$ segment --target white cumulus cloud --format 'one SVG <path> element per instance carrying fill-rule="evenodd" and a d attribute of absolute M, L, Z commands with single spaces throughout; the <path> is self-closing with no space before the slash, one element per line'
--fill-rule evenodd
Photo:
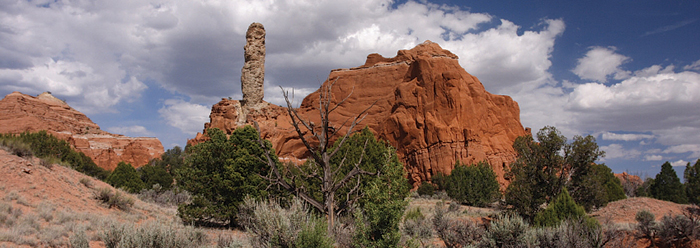
<path fill-rule="evenodd" d="M 659 155 L 645 155 L 644 158 L 645 161 L 661 161 L 663 158 L 663 156 Z"/>
<path fill-rule="evenodd" d="M 621 134 L 609 132 L 604 132 L 601 136 L 603 140 L 613 140 L 632 141 L 646 139 L 652 139 L 656 136 L 652 135 L 644 134 Z"/>
<path fill-rule="evenodd" d="M 696 158 L 700 157 L 700 144 L 682 144 L 680 145 L 671 146 L 662 151 L 665 153 L 690 153 L 689 158 Z"/>
<path fill-rule="evenodd" d="M 621 65 L 630 60 L 630 58 L 615 52 L 616 48 L 614 47 L 591 47 L 584 57 L 578 59 L 578 65 L 571 71 L 573 72 L 582 79 L 606 83 L 609 75 L 613 75 L 613 78 L 619 80 L 629 77 L 630 72 L 620 68 Z"/>
<path fill-rule="evenodd" d="M 683 69 L 685 70 L 689 70 L 700 71 L 700 60 L 698 60 L 689 65 L 684 66 Z"/>
<path fill-rule="evenodd" d="M 611 144 L 607 146 L 601 146 L 600 149 L 604 151 L 605 151 L 606 154 L 605 159 L 609 159 L 620 158 L 628 159 L 635 158 L 641 155 L 641 152 L 637 150 L 631 149 L 626 149 L 620 144 Z"/>
<path fill-rule="evenodd" d="M 676 160 L 678 161 L 671 162 L 671 164 L 673 167 L 686 166 L 688 162 L 683 160 Z"/>
<path fill-rule="evenodd" d="M 193 135 L 201 131 L 205 123 L 209 121 L 208 117 L 211 109 L 206 106 L 187 102 L 179 99 L 169 99 L 164 101 L 164 106 L 158 111 L 161 117 L 166 120 L 168 124 L 179 129 L 183 132 L 187 134 Z"/>
<path fill-rule="evenodd" d="M 133 125 L 131 126 L 119 126 L 111 127 L 107 128 L 108 131 L 112 133 L 125 135 L 128 136 L 152 136 L 155 134 L 144 127 L 139 125 Z"/>

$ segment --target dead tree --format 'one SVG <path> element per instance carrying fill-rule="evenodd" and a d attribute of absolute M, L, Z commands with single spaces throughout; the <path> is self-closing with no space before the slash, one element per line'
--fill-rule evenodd
<path fill-rule="evenodd" d="M 330 115 L 349 98 L 352 92 L 338 103 L 334 104 L 331 91 L 333 86 L 337 81 L 337 77 L 333 82 L 321 87 L 319 97 L 319 105 L 318 109 L 321 119 L 320 126 L 300 116 L 297 109 L 293 108 L 289 98 L 289 92 L 282 89 L 287 106 L 287 111 L 291 118 L 291 123 L 300 139 L 308 150 L 311 161 L 311 170 L 307 172 L 300 170 L 300 175 L 282 173 L 276 161 L 272 158 L 270 149 L 265 145 L 260 135 L 257 140 L 264 152 L 267 161 L 265 161 L 270 167 L 270 174 L 261 176 L 269 181 L 271 186 L 277 186 L 301 198 L 327 216 L 329 231 L 333 228 L 336 215 L 343 209 L 338 209 L 336 194 L 341 188 L 355 181 L 356 184 L 347 195 L 356 195 L 360 184 L 359 175 L 378 175 L 380 172 L 372 173 L 359 168 L 365 153 L 364 149 L 358 161 L 351 164 L 346 164 L 346 154 L 336 168 L 331 165 L 330 159 L 341 154 L 337 154 L 343 144 L 354 131 L 355 126 L 367 116 L 367 111 L 372 107 L 374 103 L 357 115 L 347 119 L 339 126 L 334 126 L 329 120 Z M 320 187 L 324 198 L 322 202 L 314 198 L 302 187 L 298 187 L 294 182 L 300 179 L 317 179 L 321 181 Z M 347 166 L 352 166 L 350 171 L 342 178 L 336 177 L 342 168 Z M 338 136 L 338 145 L 334 147 L 330 140 Z M 347 132 L 343 134 L 338 133 L 347 125 Z M 256 121 L 255 127 L 261 135 L 259 126 Z M 307 133 L 311 134 L 311 137 L 307 137 Z M 367 141 L 364 146 L 366 149 Z"/>

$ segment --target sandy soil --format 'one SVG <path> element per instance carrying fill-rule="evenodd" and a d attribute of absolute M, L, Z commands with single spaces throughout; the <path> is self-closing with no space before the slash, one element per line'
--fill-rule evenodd
<path fill-rule="evenodd" d="M 683 214 L 683 210 L 692 205 L 681 204 L 644 197 L 635 197 L 608 203 L 606 206 L 592 213 L 591 216 L 595 217 L 602 223 L 610 222 L 618 224 L 632 224 L 636 223 L 635 219 L 635 215 L 642 210 L 646 210 L 654 214 L 658 222 L 664 215 L 671 215 L 673 216 Z"/>

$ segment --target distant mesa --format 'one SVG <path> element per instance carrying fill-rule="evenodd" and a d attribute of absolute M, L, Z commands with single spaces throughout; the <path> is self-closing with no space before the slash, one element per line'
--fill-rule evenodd
<path fill-rule="evenodd" d="M 486 91 L 479 80 L 465 71 L 459 64 L 457 56 L 432 42 L 427 41 L 409 50 L 400 50 L 394 58 L 386 58 L 378 54 L 369 54 L 364 65 L 354 68 L 332 70 L 323 87 L 336 80 L 331 93 L 336 102 L 350 94 L 350 98 L 329 117 L 331 121 L 339 125 L 349 117 L 356 115 L 376 101 L 376 105 L 369 110 L 369 115 L 357 128 L 369 127 L 377 136 L 395 147 L 408 172 L 410 182 L 415 184 L 429 179 L 438 172 L 449 174 L 457 161 L 468 164 L 486 160 L 491 164 L 502 186 L 508 183 L 504 178 L 504 173 L 517 156 L 512 146 L 517 137 L 529 134 L 520 122 L 518 104 L 508 96 L 494 95 Z M 206 140 L 206 128 L 218 128 L 229 134 L 236 128 L 258 121 L 263 138 L 270 140 L 279 157 L 284 160 L 301 161 L 309 155 L 292 127 L 286 109 L 263 101 L 258 108 L 248 108 L 236 100 L 223 99 L 212 107 L 209 123 L 204 124 L 205 130 L 187 143 L 192 144 Z M 319 99 L 319 90 L 303 99 L 301 106 L 297 109 L 300 115 L 318 124 L 320 118 L 316 109 Z"/>
<path fill-rule="evenodd" d="M 147 164 L 151 159 L 159 157 L 165 151 L 160 141 L 156 138 L 147 138 L 143 137 L 135 138 L 114 134 L 101 130 L 99 126 L 90 120 L 87 116 L 71 107 L 63 101 L 46 92 L 35 97 L 17 92 L 13 92 L 0 101 L 0 133 L 21 133 L 26 131 L 33 132 L 44 130 L 57 137 L 67 141 L 77 150 L 92 158 L 97 165 L 108 170 L 113 170 L 120 161 L 125 161 L 136 167 Z"/>

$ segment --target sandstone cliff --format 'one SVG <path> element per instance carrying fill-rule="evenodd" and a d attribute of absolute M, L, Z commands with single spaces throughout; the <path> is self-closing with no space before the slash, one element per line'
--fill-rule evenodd
<path fill-rule="evenodd" d="M 147 138 L 143 137 L 135 138 L 114 134 L 101 130 L 99 126 L 82 113 L 74 109 L 64 102 L 47 93 L 43 93 L 37 97 L 31 96 L 17 92 L 13 92 L 0 101 L 0 133 L 19 133 L 27 131 L 32 132 L 45 130 L 61 139 L 68 141 L 73 147 L 91 157 L 98 166 L 108 170 L 113 170 L 120 161 L 125 161 L 136 167 L 144 165 L 154 158 L 159 157 L 165 151 L 160 141 L 156 138 Z"/>
<path fill-rule="evenodd" d="M 341 105 L 329 119 L 338 125 L 376 102 L 369 111 L 367 117 L 357 128 L 368 126 L 377 136 L 395 146 L 409 174 L 410 180 L 413 184 L 430 179 L 437 172 L 449 174 L 457 160 L 469 164 L 487 160 L 494 169 L 502 186 L 507 184 L 503 177 L 506 167 L 516 158 L 512 145 L 516 137 L 528 134 L 519 121 L 519 105 L 508 96 L 494 95 L 487 92 L 477 78 L 469 74 L 459 65 L 457 56 L 434 43 L 428 41 L 410 50 L 400 50 L 395 58 L 385 58 L 377 54 L 369 55 L 364 65 L 356 68 L 332 70 L 324 86 L 335 81 L 331 93 L 336 101 L 350 95 L 346 103 Z M 229 133 L 243 123 L 249 124 L 256 120 L 260 124 L 263 137 L 271 141 L 280 158 L 296 160 L 307 157 L 305 148 L 292 128 L 285 108 L 266 103 L 262 108 L 252 109 L 242 121 L 240 101 L 223 99 L 213 106 L 209 123 L 205 124 L 205 129 L 216 127 Z M 318 124 L 320 118 L 315 108 L 319 102 L 319 90 L 305 97 L 297 112 Z M 191 143 L 203 140 L 205 135 L 199 134 Z"/>

